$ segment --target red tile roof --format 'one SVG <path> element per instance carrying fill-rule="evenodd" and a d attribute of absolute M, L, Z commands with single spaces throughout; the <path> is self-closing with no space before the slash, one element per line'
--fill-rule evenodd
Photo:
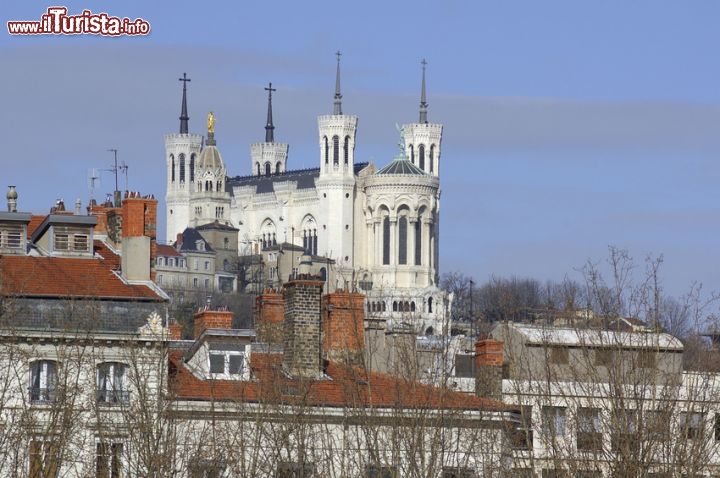
<path fill-rule="evenodd" d="M 169 245 L 163 244 L 157 244 L 157 252 L 156 256 L 177 257 L 182 257 L 182 255 L 173 247 Z"/>
<path fill-rule="evenodd" d="M 45 215 L 32 215 L 31 219 L 27 227 L 27 234 L 28 238 L 32 237 L 36 229 L 40 226 L 47 216 Z"/>
<path fill-rule="evenodd" d="M 274 403 L 279 404 L 300 404 L 312 406 L 396 408 L 436 408 L 441 409 L 501 411 L 510 409 L 499 401 L 452 391 L 375 372 L 368 372 L 357 368 L 330 362 L 326 372 L 329 378 L 314 380 L 300 380 L 289 378 L 281 371 L 282 354 L 252 353 L 251 368 L 254 380 L 204 380 L 192 374 L 183 361 L 184 350 L 172 350 L 170 354 L 171 381 L 170 385 L 177 399 L 201 401 L 205 400 Z"/>
<path fill-rule="evenodd" d="M 95 247 L 100 255 L 92 258 L 48 257 L 0 255 L 0 293 L 5 295 L 31 297 L 89 297 L 103 299 L 165 300 L 146 285 L 130 285 L 123 282 L 113 271 L 119 269 L 120 258 L 96 240 Z"/>

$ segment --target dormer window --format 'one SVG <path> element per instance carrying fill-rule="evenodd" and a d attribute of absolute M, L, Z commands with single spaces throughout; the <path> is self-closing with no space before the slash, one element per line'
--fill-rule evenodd
<path fill-rule="evenodd" d="M 199 241 L 196 241 L 196 249 L 199 251 L 205 251 L 205 242 L 201 240 L 197 240 Z"/>
<path fill-rule="evenodd" d="M 22 225 L 9 225 L 3 227 L 0 230 L 0 249 L 17 249 L 22 247 L 23 227 Z"/>
<path fill-rule="evenodd" d="M 85 229 L 77 230 L 72 230 L 75 228 L 65 227 L 55 227 L 53 238 L 53 250 L 60 252 L 88 252 L 90 249 L 90 237 Z"/>
<path fill-rule="evenodd" d="M 241 378 L 245 371 L 245 356 L 244 352 L 234 351 L 222 351 L 216 350 L 209 353 L 209 367 L 210 373 L 213 378 L 219 378 L 234 379 Z"/>

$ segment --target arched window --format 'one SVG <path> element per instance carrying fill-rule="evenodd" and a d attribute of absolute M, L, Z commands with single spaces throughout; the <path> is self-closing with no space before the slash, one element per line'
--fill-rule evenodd
<path fill-rule="evenodd" d="M 216 191 L 220 192 L 222 189 L 222 183 L 223 182 L 219 181 L 217 183 Z"/>
<path fill-rule="evenodd" d="M 433 312 L 433 299 L 431 296 L 428 300 L 428 312 L 431 313 Z"/>
<path fill-rule="evenodd" d="M 383 302 L 381 302 L 381 311 L 385 312 L 386 310 L 386 304 L 383 300 Z"/>
<path fill-rule="evenodd" d="M 265 174 L 266 176 L 270 176 L 271 174 L 271 166 L 269 162 L 265 164 Z"/>
<path fill-rule="evenodd" d="M 348 166 L 349 158 L 349 145 L 350 137 L 346 136 L 344 140 L 344 164 Z"/>
<path fill-rule="evenodd" d="M 415 160 L 414 150 L 414 146 L 411 144 L 410 146 L 409 144 L 410 154 L 410 158 L 412 163 L 414 164 Z"/>
<path fill-rule="evenodd" d="M 411 312 L 415 312 L 416 310 L 415 302 L 413 301 L 411 301 L 410 306 L 410 310 Z"/>
<path fill-rule="evenodd" d="M 407 264 L 407 234 L 408 230 L 407 225 L 407 216 L 400 216 L 398 223 L 398 247 L 398 264 Z"/>
<path fill-rule="evenodd" d="M 393 312 L 397 312 L 398 310 L 398 305 L 397 301 L 393 301 Z"/>
<path fill-rule="evenodd" d="M 212 181 L 208 181 L 208 183 L 209 191 L 213 191 L 213 183 Z"/>
<path fill-rule="evenodd" d="M 325 136 L 323 137 L 324 141 L 324 153 L 325 163 L 326 165 L 329 164 L 329 145 L 327 136 Z"/>
<path fill-rule="evenodd" d="M 376 304 L 374 301 L 371 306 L 371 310 L 372 312 L 376 312 Z"/>
<path fill-rule="evenodd" d="M 430 153 L 429 157 L 430 163 L 430 173 L 433 173 L 434 171 L 434 164 L 435 148 L 435 144 L 432 144 L 430 148 Z"/>
<path fill-rule="evenodd" d="M 322 281 L 326 281 L 327 279 L 327 272 L 325 267 L 321 267 L 319 271 L 319 276 Z"/>
<path fill-rule="evenodd" d="M 281 163 L 279 162 L 276 163 L 275 173 L 278 174 L 281 172 Z"/>
<path fill-rule="evenodd" d="M 185 181 L 185 155 L 180 153 L 179 158 L 179 182 L 184 183 Z"/>
<path fill-rule="evenodd" d="M 189 172 L 190 180 L 191 182 L 195 180 L 195 176 L 194 172 L 195 166 L 195 155 L 196 157 L 195 153 L 191 154 L 190 163 L 190 168 Z"/>
<path fill-rule="evenodd" d="M 425 150 L 424 145 L 420 145 L 418 150 L 419 156 L 419 168 L 423 170 L 424 172 L 425 168 Z"/>
<path fill-rule="evenodd" d="M 175 182 L 175 168 L 176 168 L 174 155 L 170 155 L 171 163 L 171 182 Z"/>
<path fill-rule="evenodd" d="M 261 176 L 261 167 L 259 163 L 256 163 L 256 169 L 258 177 L 260 174 Z"/>
<path fill-rule="evenodd" d="M 383 220 L 383 265 L 390 265 L 390 224 L 389 217 L 386 216 Z"/>
<path fill-rule="evenodd" d="M 335 165 L 339 165 L 339 138 L 336 134 L 332 139 L 333 139 L 333 164 Z"/>

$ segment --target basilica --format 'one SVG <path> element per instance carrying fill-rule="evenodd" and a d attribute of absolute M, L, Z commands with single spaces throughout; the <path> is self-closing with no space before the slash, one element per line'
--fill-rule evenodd
<path fill-rule="evenodd" d="M 340 57 L 338 53 L 332 113 L 318 117 L 318 147 L 317 168 L 293 169 L 288 144 L 275 141 L 272 113 L 272 84 L 268 88 L 268 104 L 265 141 L 250 145 L 249 174 L 231 175 L 227 170 L 214 136 L 215 117 L 209 113 L 206 135 L 189 132 L 187 106 L 187 79 L 184 74 L 179 133 L 165 135 L 167 241 L 171 242 L 188 227 L 196 227 L 217 221 L 238 230 L 238 250 L 240 255 L 258 254 L 264 249 L 290 243 L 303 248 L 307 255 L 332 261 L 334 288 L 359 289 L 366 295 L 367 315 L 390 329 L 401 329 L 429 335 L 446 333 L 451 297 L 438 287 L 439 189 L 442 125 L 428 122 L 424 60 L 418 121 L 400 127 L 400 146 L 396 154 L 388 153 L 388 164 L 380 165 L 355 160 L 355 151 L 358 117 L 343 112 L 340 82 Z"/>

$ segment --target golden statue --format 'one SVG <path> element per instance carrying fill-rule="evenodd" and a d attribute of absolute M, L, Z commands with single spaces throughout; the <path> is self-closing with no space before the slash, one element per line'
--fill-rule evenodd
<path fill-rule="evenodd" d="M 208 133 L 214 133 L 215 121 L 215 117 L 212 111 L 208 113 L 207 122 L 207 127 Z"/>

